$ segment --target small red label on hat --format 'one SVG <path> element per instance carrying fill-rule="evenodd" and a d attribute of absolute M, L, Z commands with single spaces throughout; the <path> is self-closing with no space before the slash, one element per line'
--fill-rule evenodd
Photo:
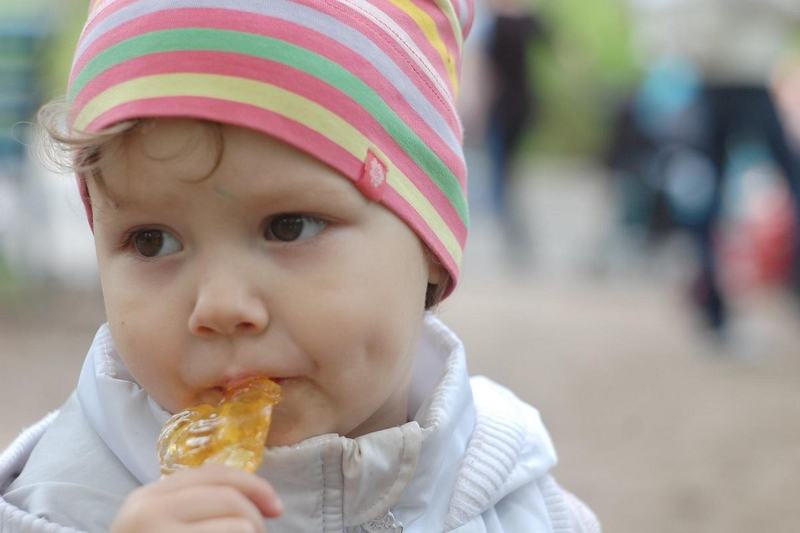
<path fill-rule="evenodd" d="M 368 150 L 364 163 L 361 176 L 356 183 L 357 186 L 366 197 L 376 202 L 382 199 L 387 183 L 388 167 L 372 150 Z"/>

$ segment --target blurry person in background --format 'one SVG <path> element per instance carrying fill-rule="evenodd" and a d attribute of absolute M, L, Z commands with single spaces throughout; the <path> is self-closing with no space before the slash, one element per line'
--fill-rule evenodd
<path fill-rule="evenodd" d="M 486 52 L 492 84 L 488 108 L 487 129 L 492 189 L 492 206 L 498 221 L 502 224 L 510 262 L 524 267 L 528 262 L 531 251 L 531 240 L 523 215 L 519 210 L 524 208 L 513 203 L 513 166 L 525 133 L 535 123 L 539 98 L 530 68 L 529 50 L 536 43 L 547 39 L 546 29 L 531 0 L 489 0 L 487 4 L 492 18 L 486 38 Z"/>
<path fill-rule="evenodd" d="M 648 66 L 643 78 L 636 87 L 624 96 L 613 113 L 604 160 L 613 175 L 615 191 L 619 200 L 619 222 L 624 231 L 624 236 L 638 245 L 657 245 L 679 225 L 697 215 L 698 207 L 709 193 L 701 194 L 702 190 L 710 190 L 710 173 L 696 149 L 703 125 L 700 110 L 700 87 L 697 73 L 691 64 L 678 58 L 664 58 Z M 679 209 L 670 201 L 677 184 L 670 179 L 673 170 L 691 168 L 690 198 L 681 198 Z"/>
<path fill-rule="evenodd" d="M 722 339 L 726 336 L 730 307 L 721 280 L 717 236 L 725 182 L 732 170 L 730 163 L 734 150 L 745 142 L 763 145 L 772 162 L 786 179 L 796 207 L 800 209 L 800 170 L 796 153 L 792 152 L 770 91 L 769 83 L 777 62 L 789 49 L 793 32 L 800 26 L 800 4 L 795 0 L 629 0 L 637 20 L 634 47 L 645 63 L 655 64 L 666 58 L 675 58 L 691 66 L 699 76 L 699 98 L 692 104 L 694 112 L 682 115 L 699 123 L 685 139 L 684 145 L 698 157 L 692 166 L 667 160 L 662 168 L 665 177 L 687 182 L 696 179 L 695 195 L 701 204 L 686 226 L 691 232 L 698 247 L 699 271 L 691 293 L 707 326 Z M 800 265 L 795 256 L 793 283 L 800 287 Z M 680 145 L 680 135 L 672 139 Z"/>

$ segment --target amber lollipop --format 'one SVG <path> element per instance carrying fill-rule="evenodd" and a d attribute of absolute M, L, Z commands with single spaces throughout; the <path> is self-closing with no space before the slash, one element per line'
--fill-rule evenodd
<path fill-rule="evenodd" d="M 206 464 L 221 464 L 235 467 L 250 472 L 255 472 L 261 463 L 271 421 L 272 407 L 281 400 L 281 387 L 269 378 L 252 378 L 238 383 L 225 391 L 224 396 L 217 405 L 202 404 L 174 414 L 163 426 L 159 436 L 157 448 L 162 476 L 182 469 L 196 467 Z"/>

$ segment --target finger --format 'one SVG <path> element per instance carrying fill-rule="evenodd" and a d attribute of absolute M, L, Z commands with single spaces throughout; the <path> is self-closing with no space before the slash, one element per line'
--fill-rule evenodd
<path fill-rule="evenodd" d="M 256 505 L 235 488 L 223 485 L 206 485 L 182 489 L 168 496 L 162 498 L 161 505 L 172 517 L 182 522 L 195 522 L 223 518 L 244 518 L 250 521 L 254 526 L 259 528 L 263 527 L 263 517 Z"/>
<path fill-rule="evenodd" d="M 210 520 L 192 524 L 191 529 L 191 533 L 265 533 L 266 531 L 262 523 L 259 529 L 255 529 L 252 523 L 245 519 L 237 518 L 219 518 L 221 519 Z"/>
<path fill-rule="evenodd" d="M 277 517 L 283 512 L 283 505 L 271 485 L 264 479 L 252 474 L 230 467 L 219 465 L 205 465 L 198 468 L 179 471 L 157 482 L 154 491 L 161 494 L 199 485 L 219 485 L 233 487 L 246 496 L 258 509 L 266 517 Z"/>

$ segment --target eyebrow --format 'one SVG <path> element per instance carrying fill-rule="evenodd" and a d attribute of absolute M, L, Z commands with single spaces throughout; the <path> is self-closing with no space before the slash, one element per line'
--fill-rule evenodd
<path fill-rule="evenodd" d="M 366 203 L 370 201 L 355 188 L 355 184 L 348 178 L 344 176 L 336 177 L 342 181 L 334 184 L 332 180 L 302 177 L 299 184 L 291 178 L 285 178 L 280 180 L 279 184 L 267 190 L 255 190 L 253 197 L 262 201 L 271 201 L 278 202 L 287 200 L 318 199 L 351 203 Z"/>

